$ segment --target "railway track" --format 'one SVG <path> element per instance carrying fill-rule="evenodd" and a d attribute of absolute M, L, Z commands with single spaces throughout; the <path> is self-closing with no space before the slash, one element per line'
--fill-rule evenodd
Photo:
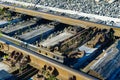
<path fill-rule="evenodd" d="M 84 28 L 95 27 L 103 29 L 108 29 L 113 28 L 115 31 L 115 35 L 120 37 L 120 28 L 110 26 L 99 24 L 92 22 L 80 20 L 70 18 L 66 17 L 60 16 L 55 15 L 42 12 L 40 12 L 32 10 L 21 8 L 8 5 L 2 4 L 0 4 L 0 7 L 3 7 L 8 8 L 12 11 L 20 13 L 23 13 L 28 15 L 40 17 L 45 19 L 59 22 L 67 24 L 76 26 L 80 26 Z"/>
<path fill-rule="evenodd" d="M 62 75 L 67 75 L 65 76 L 64 76 L 63 80 L 67 80 L 70 76 L 68 75 L 76 75 L 77 80 L 80 79 L 86 79 L 90 80 L 95 79 L 85 74 L 78 71 L 76 73 L 76 70 L 74 70 L 66 66 L 55 61 L 44 56 L 40 55 L 39 54 L 29 50 L 27 50 L 23 47 L 20 48 L 20 46 L 13 43 L 11 44 L 10 42 L 9 47 L 8 53 L 9 51 L 9 53 L 14 50 L 17 50 L 27 55 L 30 55 L 32 63 L 33 64 L 37 65 L 38 66 L 34 66 L 39 69 L 43 66 L 43 65 L 48 64 L 55 67 L 58 71 L 60 75 L 61 79 L 62 77 Z M 4 38 L 3 42 L 6 42 Z M 67 73 L 64 73 L 65 70 Z M 9 39 L 8 40 L 9 42 Z M 38 64 L 39 63 L 41 64 Z"/>
<path fill-rule="evenodd" d="M 6 44 L 8 45 L 9 49 L 7 50 L 9 53 L 15 50 L 17 50 L 22 53 L 30 55 L 30 57 L 32 61 L 31 63 L 36 64 L 38 69 L 42 68 L 42 66 L 47 64 L 48 65 L 53 66 L 57 69 L 60 74 L 59 76 L 61 79 L 64 75 L 65 78 L 62 80 L 65 80 L 69 78 L 70 77 L 75 75 L 76 79 L 78 80 L 82 79 L 89 80 L 94 80 L 96 79 L 83 73 L 79 71 L 74 70 L 65 66 L 66 65 L 60 64 L 65 62 L 64 61 L 65 57 L 62 55 L 58 55 L 60 54 L 55 53 L 44 48 L 38 47 L 34 45 L 28 43 L 21 40 L 19 40 L 1 33 L 1 42 L 3 45 L 3 47 L 5 43 Z M 73 48 L 76 48 L 81 45 L 85 43 L 91 39 L 97 32 L 96 30 L 95 33 L 92 29 L 90 32 L 89 27 L 90 26 L 94 28 L 94 27 L 98 27 L 102 29 L 104 28 L 106 29 L 110 29 L 110 27 L 105 25 L 95 24 L 96 23 L 87 22 L 79 20 L 72 19 L 60 16 L 58 16 L 50 14 L 39 12 L 34 11 L 20 8 L 16 7 L 15 6 L 13 10 L 13 6 L 4 5 L 0 4 L 0 6 L 5 7 L 9 7 L 11 11 L 19 12 L 22 13 L 30 15 L 44 18 L 49 20 L 61 22 L 59 23 L 65 23 L 71 25 L 79 26 L 84 28 L 86 29 L 76 34 L 70 38 L 65 40 L 60 43 L 62 43 L 61 46 L 70 42 L 73 40 L 78 40 L 79 42 L 79 44 L 73 44 L 72 46 L 70 45 L 69 44 L 70 48 L 74 46 L 77 46 Z M 23 70 L 22 73 L 20 73 L 17 71 L 15 71 L 19 74 L 15 74 L 17 78 L 17 80 L 25 80 L 37 73 L 38 71 L 37 69 L 32 67 L 28 67 Z M 116 36 L 117 34 L 118 36 L 119 28 L 117 31 L 117 28 L 114 28 L 115 32 L 117 32 Z M 42 62 L 39 64 L 37 63 Z M 80 26 L 83 25 L 85 26 Z M 64 21 L 61 21 L 62 20 Z"/>

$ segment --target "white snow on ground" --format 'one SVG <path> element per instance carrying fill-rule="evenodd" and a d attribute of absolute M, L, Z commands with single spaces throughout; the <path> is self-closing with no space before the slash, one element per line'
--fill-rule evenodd
<path fill-rule="evenodd" d="M 120 19 L 119 18 L 115 18 L 103 16 L 101 16 L 93 14 L 89 14 L 81 12 L 69 10 L 66 10 L 58 8 L 48 7 L 49 6 L 36 5 L 36 7 L 40 8 L 38 7 L 45 9 L 52 10 L 53 11 L 65 13 L 69 14 L 73 14 L 86 17 L 98 19 L 104 21 L 114 21 L 116 23 L 120 22 Z M 36 4 L 23 2 L 12 0 L 0 0 L 3 2 L 8 2 L 22 5 L 27 6 L 33 6 Z"/>
<path fill-rule="evenodd" d="M 116 23 L 115 22 L 114 26 L 120 27 L 120 22 Z"/>
<path fill-rule="evenodd" d="M 94 51 L 98 49 L 96 48 L 90 48 L 84 45 L 80 47 L 79 48 L 80 51 L 85 51 L 85 52 L 90 54 L 94 52 Z"/>
<path fill-rule="evenodd" d="M 0 19 L 0 25 L 2 25 L 8 23 L 7 21 L 1 21 Z"/>
<path fill-rule="evenodd" d="M 0 70 L 4 70 L 7 71 L 11 68 L 10 67 L 2 62 L 0 62 Z"/>

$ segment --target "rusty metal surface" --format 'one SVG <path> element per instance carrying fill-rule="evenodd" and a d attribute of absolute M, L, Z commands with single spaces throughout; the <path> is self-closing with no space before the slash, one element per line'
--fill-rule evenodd
<path fill-rule="evenodd" d="M 8 47 L 10 48 L 4 52 L 6 52 L 10 53 L 14 51 L 17 51 L 23 53 L 25 55 L 29 55 L 31 59 L 31 64 L 37 65 L 35 67 L 39 68 L 40 70 L 44 65 L 48 64 L 47 65 L 53 66 L 58 70 L 59 74 L 59 76 L 58 77 L 63 80 L 67 80 L 70 78 L 68 77 L 75 76 L 76 76 L 76 80 L 97 80 L 95 78 L 88 75 L 82 72 L 78 71 L 77 71 L 62 64 L 48 58 L 39 54 L 37 54 L 37 53 L 26 49 L 11 43 L 8 44 L 10 45 L 6 47 L 5 39 L 4 41 L 0 40 L 0 43 L 2 43 L 4 47 L 3 46 L 2 51 Z"/>
<path fill-rule="evenodd" d="M 93 27 L 97 27 L 103 29 L 104 28 L 109 29 L 110 28 L 114 28 L 115 32 L 116 37 L 117 36 L 120 36 L 120 28 L 109 26 L 95 23 L 81 20 L 74 19 L 66 17 L 54 15 L 52 14 L 45 13 L 32 10 L 20 8 L 12 6 L 4 5 L 5 4 L 0 4 L 0 7 L 7 7 L 8 9 L 8 6 L 10 10 L 21 13 L 33 16 L 35 16 L 50 20 L 56 21 L 67 24 L 71 25 L 80 26 L 86 28 Z"/>

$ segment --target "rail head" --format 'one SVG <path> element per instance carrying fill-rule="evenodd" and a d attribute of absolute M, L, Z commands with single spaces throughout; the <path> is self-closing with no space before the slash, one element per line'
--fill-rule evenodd
<path fill-rule="evenodd" d="M 64 57 L 60 55 L 54 53 L 41 48 L 35 46 L 22 41 L 16 39 L 8 36 L 4 34 L 1 33 L 1 38 L 3 38 L 7 40 L 8 41 L 10 41 L 6 43 L 8 43 L 11 42 L 16 45 L 19 46 L 20 46 L 33 51 L 38 53 L 39 54 L 50 58 L 62 63 L 64 63 Z M 47 55 L 46 56 L 46 54 L 47 54 Z"/>

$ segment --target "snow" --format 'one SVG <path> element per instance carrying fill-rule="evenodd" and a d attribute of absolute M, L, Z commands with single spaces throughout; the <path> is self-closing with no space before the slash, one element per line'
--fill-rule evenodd
<path fill-rule="evenodd" d="M 8 65 L 7 65 L 2 62 L 0 62 L 0 71 L 3 70 L 8 71 L 10 69 Z"/>

